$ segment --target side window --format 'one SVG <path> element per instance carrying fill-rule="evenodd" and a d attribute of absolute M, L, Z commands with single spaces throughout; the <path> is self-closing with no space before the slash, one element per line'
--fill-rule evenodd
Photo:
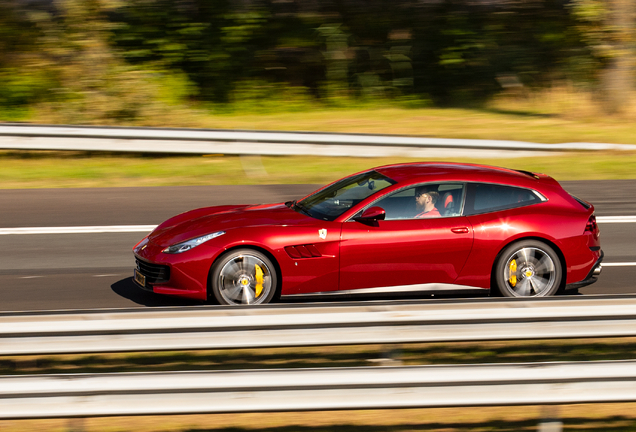
<path fill-rule="evenodd" d="M 465 184 L 450 183 L 452 184 L 441 184 L 438 191 L 440 195 L 440 203 L 437 204 L 437 208 L 447 216 L 458 216 L 462 214 L 462 209 L 464 200 Z"/>
<path fill-rule="evenodd" d="M 478 214 L 519 207 L 541 202 L 540 198 L 530 190 L 516 187 L 492 184 L 475 184 L 471 186 L 473 198 L 472 208 L 468 208 L 467 214 Z"/>
<path fill-rule="evenodd" d="M 415 188 L 409 188 L 396 192 L 389 196 L 383 198 L 371 205 L 378 206 L 384 209 L 386 213 L 385 220 L 395 220 L 412 219 L 416 214 L 416 205 L 414 195 Z"/>
<path fill-rule="evenodd" d="M 386 213 L 385 220 L 397 220 L 453 216 L 461 215 L 465 186 L 461 183 L 442 183 L 440 184 L 425 184 L 401 190 L 379 200 L 372 204 L 372 206 L 378 206 L 384 209 Z"/>

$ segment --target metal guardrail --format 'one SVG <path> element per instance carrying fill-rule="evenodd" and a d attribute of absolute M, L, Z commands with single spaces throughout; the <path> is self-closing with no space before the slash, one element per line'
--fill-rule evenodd
<path fill-rule="evenodd" d="M 568 151 L 623 150 L 636 151 L 636 144 L 576 143 L 545 144 L 516 141 L 455 139 L 424 137 L 296 132 L 239 131 L 223 130 L 99 127 L 27 125 L 25 124 L 0 124 L 0 149 L 97 151 L 197 154 L 277 155 L 366 156 L 370 157 L 389 156 L 434 157 L 448 154 L 448 150 L 461 149 L 463 155 L 478 157 L 524 156 L 531 152 L 549 153 Z"/>
<path fill-rule="evenodd" d="M 528 404 L 563 404 L 605 402 L 627 402 L 636 400 L 636 361 L 631 361 L 503 364 L 391 367 L 362 367 L 346 368 L 145 373 L 81 374 L 35 376 L 0 376 L 0 419 L 52 418 L 57 417 L 213 413 L 357 409 L 524 405 Z"/>
<path fill-rule="evenodd" d="M 0 314 L 0 355 L 107 352 L 272 347 L 467 341 L 636 336 L 636 298 L 622 298 L 550 299 L 531 301 L 492 300 L 460 303 L 426 302 L 399 304 L 375 304 L 371 302 L 363 306 L 321 306 L 289 307 L 274 305 L 245 308 L 214 307 L 179 310 L 126 311 L 42 314 L 38 313 Z"/>
<path fill-rule="evenodd" d="M 66 418 L 70 417 L 320 410 L 445 407 L 614 402 L 636 401 L 636 361 L 616 361 L 461 365 L 172 372 L 0 376 L 0 419 Z M 252 347 L 350 344 L 617 336 L 636 336 L 636 297 L 620 296 L 611 298 L 562 299 L 556 298 L 533 301 L 493 300 L 412 302 L 394 303 L 370 302 L 363 307 L 340 304 L 325 306 L 309 304 L 298 307 L 279 305 L 239 308 L 180 308 L 148 311 L 22 312 L 0 314 L 0 355 Z M 539 425 L 554 425 L 561 431 L 559 421 Z"/>

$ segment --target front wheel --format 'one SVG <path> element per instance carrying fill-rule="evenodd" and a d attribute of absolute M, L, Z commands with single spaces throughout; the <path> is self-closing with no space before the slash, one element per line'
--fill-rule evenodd
<path fill-rule="evenodd" d="M 251 249 L 240 249 L 229 253 L 223 256 L 213 265 L 211 273 L 211 284 L 213 297 L 222 305 L 245 305 L 262 304 L 270 302 L 276 293 L 277 285 L 277 278 L 274 266 L 270 259 L 262 253 Z"/>
<path fill-rule="evenodd" d="M 560 287 L 562 278 L 562 270 L 560 261 L 553 249 L 544 243 L 532 240 L 526 240 L 508 246 L 501 254 L 495 269 L 496 287 L 503 296 L 510 297 L 542 297 L 554 295 Z"/>

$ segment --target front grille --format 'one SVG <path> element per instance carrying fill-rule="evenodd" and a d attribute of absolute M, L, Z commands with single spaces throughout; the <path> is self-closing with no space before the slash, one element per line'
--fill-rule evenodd
<path fill-rule="evenodd" d="M 151 283 L 164 283 L 169 281 L 170 277 L 170 270 L 169 266 L 156 264 L 144 261 L 137 257 L 135 257 L 137 269 L 140 273 L 146 277 L 146 282 Z"/>

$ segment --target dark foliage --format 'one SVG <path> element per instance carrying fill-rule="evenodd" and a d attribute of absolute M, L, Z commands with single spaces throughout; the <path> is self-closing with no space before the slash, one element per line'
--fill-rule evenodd
<path fill-rule="evenodd" d="M 201 102 L 227 103 L 241 93 L 244 100 L 263 98 L 282 88 L 294 88 L 327 102 L 343 97 L 374 100 L 399 99 L 433 102 L 438 105 L 478 105 L 501 91 L 525 91 L 564 81 L 590 84 L 596 80 L 604 63 L 595 60 L 594 45 L 598 28 L 588 31 L 574 9 L 586 0 L 499 0 L 241 0 L 128 0 L 124 2 L 91 2 L 91 9 L 74 0 L 16 2 L 0 0 L 0 79 L 5 82 L 0 99 L 10 105 L 29 105 L 45 94 L 48 88 L 67 88 L 60 76 L 78 74 L 77 83 L 81 68 L 56 70 L 56 60 L 65 67 L 78 62 L 53 52 L 60 46 L 80 46 L 85 53 L 105 40 L 112 53 L 101 52 L 101 57 L 110 59 L 101 75 L 108 76 L 130 67 L 127 82 L 132 82 L 133 71 L 174 74 L 185 78 L 192 87 L 186 95 Z M 27 53 L 47 59 L 40 75 L 27 72 L 37 69 L 25 67 L 37 63 Z M 110 91 L 114 81 L 102 80 L 103 94 L 117 94 L 129 91 L 128 87 Z M 95 16 L 83 29 L 68 16 Z M 21 70 L 29 79 L 16 79 L 15 69 Z M 83 90 L 79 87 L 71 92 L 76 100 Z M 97 45 L 90 42 L 92 37 L 101 38 Z M 92 31 L 93 20 L 99 31 Z"/>

